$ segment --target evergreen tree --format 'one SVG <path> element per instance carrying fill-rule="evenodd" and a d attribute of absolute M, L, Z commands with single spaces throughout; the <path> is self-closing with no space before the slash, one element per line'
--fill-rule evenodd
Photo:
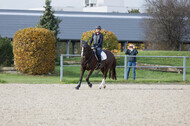
<path fill-rule="evenodd" d="M 52 6 L 49 4 L 51 4 L 51 0 L 46 0 L 46 3 L 45 1 L 46 6 L 44 6 L 45 10 L 43 13 L 43 16 L 40 17 L 40 21 L 38 25 L 37 23 L 37 27 L 41 28 L 45 28 L 53 32 L 56 38 L 58 39 L 57 36 L 59 33 L 59 24 L 61 21 L 60 19 L 55 17 L 54 15 L 54 11 L 52 11 Z"/>

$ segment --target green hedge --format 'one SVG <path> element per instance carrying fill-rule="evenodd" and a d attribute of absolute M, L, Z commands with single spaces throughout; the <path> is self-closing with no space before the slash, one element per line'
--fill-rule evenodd
<path fill-rule="evenodd" d="M 11 40 L 7 38 L 8 37 L 2 38 L 0 35 L 0 65 L 3 66 L 11 66 L 13 63 L 13 54 Z"/>

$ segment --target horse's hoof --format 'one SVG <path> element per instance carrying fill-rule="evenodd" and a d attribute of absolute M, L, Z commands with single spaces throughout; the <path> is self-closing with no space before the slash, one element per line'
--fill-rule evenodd
<path fill-rule="evenodd" d="M 90 88 L 92 88 L 92 84 L 90 84 L 92 83 L 88 84 Z"/>
<path fill-rule="evenodd" d="M 105 84 L 103 88 L 104 88 L 105 90 L 106 86 Z"/>
<path fill-rule="evenodd" d="M 102 87 L 99 87 L 100 90 Z"/>
<path fill-rule="evenodd" d="M 77 87 L 75 87 L 76 90 L 80 90 L 79 89 L 78 85 Z"/>

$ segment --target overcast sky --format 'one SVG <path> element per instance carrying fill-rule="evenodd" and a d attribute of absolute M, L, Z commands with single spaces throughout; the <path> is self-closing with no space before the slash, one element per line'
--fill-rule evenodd
<path fill-rule="evenodd" d="M 0 0 L 0 9 L 25 9 L 42 8 L 44 6 L 45 2 L 45 0 Z M 81 0 L 52 0 L 52 6 L 59 7 L 72 6 L 76 7 L 80 5 L 81 5 Z M 126 6 L 130 8 L 141 8 L 139 9 L 143 8 L 144 2 L 146 0 L 125 0 L 125 6 Z"/>

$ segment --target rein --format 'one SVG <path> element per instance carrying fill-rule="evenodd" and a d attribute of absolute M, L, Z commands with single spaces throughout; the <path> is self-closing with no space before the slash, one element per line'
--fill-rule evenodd
<path fill-rule="evenodd" d="M 91 57 L 86 61 L 84 63 L 85 65 L 93 58 Z"/>

